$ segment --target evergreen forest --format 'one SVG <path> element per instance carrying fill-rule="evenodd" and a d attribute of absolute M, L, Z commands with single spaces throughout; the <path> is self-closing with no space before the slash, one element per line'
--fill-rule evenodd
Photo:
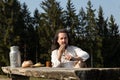
<path fill-rule="evenodd" d="M 115 21 L 114 15 L 108 16 L 106 19 L 104 16 L 104 9 L 100 5 L 98 10 L 95 9 L 90 0 L 88 0 L 86 8 L 81 7 L 77 15 L 76 10 L 76 9 L 74 5 L 71 1 L 72 0 L 68 0 L 66 5 L 66 9 L 63 9 L 59 2 L 56 0 L 44 0 L 40 3 L 40 7 L 42 8 L 44 12 L 39 11 L 41 10 L 35 9 L 34 12 L 34 16 L 31 16 L 31 13 L 26 3 L 21 4 L 20 1 L 16 0 L 0 0 L 0 67 L 4 66 L 8 66 L 10 65 L 9 58 L 10 47 L 16 45 L 14 46 L 19 46 L 19 49 L 21 53 L 22 62 L 25 60 L 31 60 L 34 62 L 32 63 L 40 62 L 44 64 L 45 64 L 45 62 L 51 59 L 51 46 L 56 30 L 63 28 L 67 29 L 70 35 L 71 39 L 71 44 L 75 45 L 88 52 L 90 56 L 90 57 L 87 61 L 88 68 L 89 67 L 116 67 L 120 67 L 120 38 L 119 27 L 120 27 Z"/>

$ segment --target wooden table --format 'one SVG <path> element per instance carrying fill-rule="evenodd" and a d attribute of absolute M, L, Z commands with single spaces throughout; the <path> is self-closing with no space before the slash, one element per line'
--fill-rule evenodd
<path fill-rule="evenodd" d="M 13 75 L 12 76 L 12 80 L 29 80 L 30 75 L 31 76 L 33 77 L 46 78 L 48 80 L 120 80 L 120 68 L 78 68 L 80 69 L 74 68 L 57 68 L 45 67 L 29 68 L 24 68 L 18 67 L 14 68 L 8 67 L 2 67 L 3 72 L 9 74 Z"/>

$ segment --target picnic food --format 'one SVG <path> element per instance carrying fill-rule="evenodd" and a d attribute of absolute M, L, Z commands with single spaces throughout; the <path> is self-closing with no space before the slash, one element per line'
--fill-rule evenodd
<path fill-rule="evenodd" d="M 23 68 L 30 67 L 33 65 L 33 62 L 30 60 L 26 61 L 25 60 L 22 64 L 22 66 Z"/>
<path fill-rule="evenodd" d="M 40 67 L 44 65 L 39 62 L 33 65 L 35 67 Z"/>
<path fill-rule="evenodd" d="M 41 63 L 37 63 L 35 64 L 33 65 L 35 66 L 41 66 Z"/>

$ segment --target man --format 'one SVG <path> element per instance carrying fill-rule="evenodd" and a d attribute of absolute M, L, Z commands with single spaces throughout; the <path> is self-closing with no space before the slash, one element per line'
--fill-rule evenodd
<path fill-rule="evenodd" d="M 80 67 L 81 63 L 85 62 L 89 57 L 89 54 L 81 49 L 75 46 L 70 45 L 70 38 L 68 34 L 67 30 L 63 29 L 60 29 L 60 31 L 59 29 L 55 35 L 52 46 L 52 52 L 51 57 L 52 67 L 60 67 L 69 68 Z M 79 67 L 78 65 L 79 63 Z"/>

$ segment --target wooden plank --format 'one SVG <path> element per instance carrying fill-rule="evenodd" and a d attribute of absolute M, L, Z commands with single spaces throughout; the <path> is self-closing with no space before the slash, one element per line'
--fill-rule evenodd
<path fill-rule="evenodd" d="M 18 75 L 30 77 L 30 76 L 35 77 L 37 77 L 49 79 L 59 79 L 63 80 L 68 79 L 77 80 L 81 79 L 79 80 L 120 80 L 120 68 L 57 68 L 45 67 L 29 68 L 22 68 L 20 67 L 16 68 L 6 67 L 2 67 L 3 72 L 5 73 Z"/>

